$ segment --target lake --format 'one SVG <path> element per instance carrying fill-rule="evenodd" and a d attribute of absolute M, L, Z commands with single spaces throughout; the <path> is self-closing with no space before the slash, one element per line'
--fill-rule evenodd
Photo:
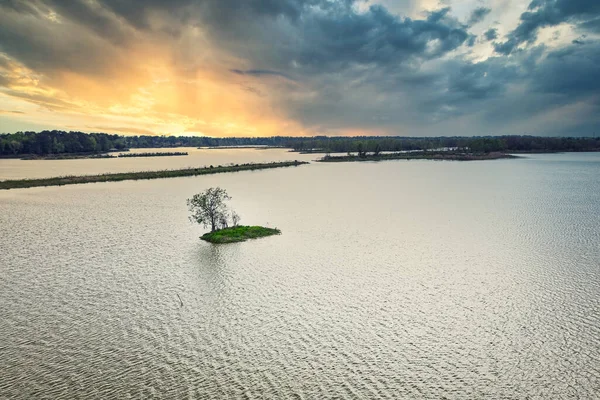
<path fill-rule="evenodd" d="M 0 180 L 44 178 L 74 175 L 94 175 L 108 173 L 137 172 L 171 169 L 195 168 L 213 165 L 236 164 L 297 160 L 310 161 L 322 157 L 322 154 L 302 154 L 279 148 L 200 149 L 179 147 L 166 149 L 147 148 L 143 149 L 132 149 L 128 153 L 181 152 L 188 152 L 188 156 L 173 156 L 97 159 L 41 160 L 0 159 Z M 110 153 L 114 156 L 122 153 Z"/>
<path fill-rule="evenodd" d="M 0 398 L 373 398 L 528 398 L 532 399 L 599 398 L 600 382 L 600 153 L 528 155 L 520 159 L 472 162 L 405 161 L 317 164 L 281 169 L 144 181 L 133 181 L 0 191 L 1 234 L 0 279 Z M 198 240 L 204 229 L 189 222 L 185 199 L 213 185 L 225 188 L 233 198 L 230 203 L 245 223 L 281 228 L 283 235 L 229 245 L 212 245 Z M 62 161 L 18 161 L 35 170 L 2 170 L 2 178 L 43 176 L 54 162 L 70 174 L 85 162 L 110 163 L 118 160 L 66 160 Z M 201 164 L 237 162 L 249 152 L 248 161 L 264 161 L 258 155 L 277 157 L 285 150 L 205 150 L 222 152 Z M 145 159 L 152 165 L 185 162 L 175 157 Z"/>

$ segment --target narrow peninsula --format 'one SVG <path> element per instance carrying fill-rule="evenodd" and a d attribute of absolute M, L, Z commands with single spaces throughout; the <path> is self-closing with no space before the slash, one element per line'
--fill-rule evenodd
<path fill-rule="evenodd" d="M 141 153 L 127 153 L 119 154 L 118 157 L 121 158 L 126 158 L 147 157 L 158 157 L 181 156 L 187 156 L 189 152 L 143 152 Z"/>
<path fill-rule="evenodd" d="M 232 227 L 226 228 L 204 234 L 201 239 L 211 243 L 218 244 L 240 242 L 246 241 L 246 240 L 282 234 L 280 230 L 275 228 L 269 228 L 258 226 L 236 226 Z"/>
<path fill-rule="evenodd" d="M 304 165 L 309 163 L 296 160 L 290 161 L 263 163 L 255 163 L 237 164 L 226 166 L 214 166 L 198 168 L 191 168 L 171 170 L 119 173 L 113 173 L 97 175 L 81 176 L 70 176 L 34 179 L 10 180 L 0 181 L 0 190 L 46 186 L 56 186 L 100 182 L 107 182 L 131 180 L 152 179 L 170 178 L 242 171 L 248 171 Z"/>
<path fill-rule="evenodd" d="M 466 161 L 491 160 L 502 159 L 519 158 L 516 156 L 500 152 L 479 153 L 448 151 L 419 151 L 417 152 L 402 152 L 390 153 L 368 154 L 364 153 L 356 155 L 352 154 L 340 156 L 336 156 L 326 155 L 316 161 L 323 162 L 350 162 L 373 161 L 400 160 L 431 160 Z"/>

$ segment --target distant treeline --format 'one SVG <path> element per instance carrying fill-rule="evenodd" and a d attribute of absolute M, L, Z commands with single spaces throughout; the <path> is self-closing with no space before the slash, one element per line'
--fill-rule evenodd
<path fill-rule="evenodd" d="M 328 153 L 342 153 L 346 152 L 363 153 L 371 152 L 377 154 L 382 151 L 394 151 L 433 150 L 438 149 L 453 148 L 481 153 L 498 152 L 557 152 L 600 151 L 600 138 L 547 137 L 525 136 L 501 136 L 497 137 L 425 137 L 421 138 L 403 137 L 333 137 L 297 138 L 289 147 L 296 151 Z"/>
<path fill-rule="evenodd" d="M 505 151 L 512 152 L 600 151 L 600 137 L 591 138 L 517 136 L 481 137 L 372 137 L 368 136 L 358 137 L 288 137 L 282 136 L 247 138 L 221 138 L 173 136 L 126 136 L 97 133 L 86 134 L 82 132 L 44 131 L 40 132 L 19 132 L 12 134 L 0 134 L 0 156 L 16 156 L 29 154 L 40 155 L 80 153 L 96 153 L 133 148 L 215 147 L 236 146 L 270 146 L 291 148 L 296 151 L 335 152 L 370 152 L 420 150 L 450 148 L 468 149 L 477 152 Z"/>

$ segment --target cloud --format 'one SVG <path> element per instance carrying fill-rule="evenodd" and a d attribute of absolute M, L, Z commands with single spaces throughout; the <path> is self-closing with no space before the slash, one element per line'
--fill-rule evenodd
<path fill-rule="evenodd" d="M 467 23 L 471 26 L 476 24 L 484 20 L 487 15 L 492 11 L 490 8 L 483 7 L 479 7 L 472 11 L 472 12 Z"/>
<path fill-rule="evenodd" d="M 283 73 L 276 71 L 266 70 L 254 69 L 246 70 L 234 69 L 229 70 L 235 74 L 242 75 L 258 77 L 271 76 L 281 77 L 292 80 L 289 76 Z"/>
<path fill-rule="evenodd" d="M 254 65 L 266 64 L 277 67 L 271 69 L 310 73 L 314 71 L 337 70 L 355 65 L 363 65 L 387 63 L 409 63 L 417 59 L 436 58 L 461 46 L 469 37 L 465 27 L 449 14 L 448 8 L 429 13 L 424 19 L 403 18 L 390 14 L 384 7 L 373 5 L 363 12 L 356 11 L 354 1 L 289 1 L 289 7 L 250 7 L 249 12 L 258 13 L 252 18 L 240 17 L 232 21 L 240 12 L 237 7 L 226 8 L 231 2 L 206 2 L 202 8 L 203 15 L 202 25 L 213 42 L 239 55 Z"/>
<path fill-rule="evenodd" d="M 107 126 L 86 126 L 87 130 L 92 130 L 97 132 L 106 133 L 119 132 L 117 133 L 122 134 L 149 135 L 154 135 L 157 133 L 147 129 L 142 129 L 138 127 L 125 127 L 113 126 L 109 125 Z M 76 129 L 79 127 L 74 127 L 72 128 Z"/>
<path fill-rule="evenodd" d="M 577 0 L 498 0 L 455 2 L 453 9 L 436 1 L 414 1 L 395 8 L 390 0 L 151 0 L 140 2 L 113 0 L 7 0 L 0 3 L 0 92 L 14 103 L 5 100 L 1 109 L 27 109 L 27 117 L 38 123 L 76 120 L 89 129 L 103 128 L 119 132 L 195 133 L 217 135 L 334 134 L 354 133 L 418 135 L 520 133 L 519 129 L 544 133 L 549 123 L 555 131 L 580 129 L 584 135 L 597 124 L 600 105 L 596 99 L 600 42 L 600 2 Z M 566 124 L 551 115 L 556 110 L 572 110 L 582 121 Z M 544 28 L 563 29 L 560 40 L 553 40 Z M 21 107 L 22 102 L 35 106 L 31 109 Z M 494 19 L 492 28 L 482 22 Z"/>
<path fill-rule="evenodd" d="M 507 55 L 511 53 L 520 45 L 524 43 L 533 43 L 537 38 L 537 34 L 541 28 L 555 26 L 567 22 L 572 23 L 582 29 L 594 29 L 597 18 L 600 13 L 600 2 L 593 0 L 534 0 L 528 5 L 528 10 L 520 16 L 519 25 L 507 35 L 507 39 L 504 42 L 496 43 L 495 48 L 496 52 Z"/>
<path fill-rule="evenodd" d="M 581 30 L 593 33 L 600 34 L 600 18 L 596 18 L 580 23 L 578 26 Z"/>
<path fill-rule="evenodd" d="M 532 77 L 532 88 L 543 93 L 551 93 L 568 97 L 575 95 L 591 95 L 600 93 L 600 48 L 597 44 L 575 43 L 575 45 L 565 47 L 555 51 L 550 52 L 544 60 L 539 63 L 536 73 Z"/>
<path fill-rule="evenodd" d="M 485 31 L 483 35 L 484 37 L 487 41 L 491 41 L 497 39 L 498 37 L 498 30 L 494 28 L 491 28 L 486 31 Z"/>

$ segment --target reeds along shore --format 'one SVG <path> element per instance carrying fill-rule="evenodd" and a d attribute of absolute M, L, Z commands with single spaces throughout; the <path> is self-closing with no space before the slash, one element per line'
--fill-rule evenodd
<path fill-rule="evenodd" d="M 129 153 L 119 154 L 118 157 L 121 158 L 147 157 L 156 157 L 179 156 L 186 156 L 189 154 L 186 152 L 154 152 L 152 153 Z"/>
<path fill-rule="evenodd" d="M 84 176 L 71 176 L 35 179 L 11 180 L 0 181 L 0 190 L 46 186 L 58 186 L 74 184 L 101 182 L 109 182 L 131 180 L 168 178 L 200 175 L 221 173 L 243 171 L 247 171 L 304 165 L 309 163 L 295 160 L 282 162 L 237 164 L 228 166 L 214 166 L 198 168 L 190 168 L 174 170 L 151 171 L 107 174 Z"/>

